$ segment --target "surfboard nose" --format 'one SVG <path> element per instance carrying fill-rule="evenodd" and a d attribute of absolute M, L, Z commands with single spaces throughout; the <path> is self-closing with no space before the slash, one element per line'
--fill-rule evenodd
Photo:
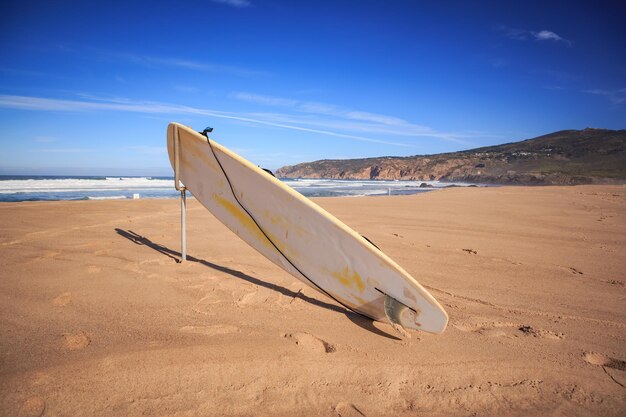
<path fill-rule="evenodd" d="M 444 331 L 447 325 L 448 317 L 444 310 L 440 308 L 435 308 L 429 305 L 421 309 L 414 309 L 388 295 L 385 295 L 384 304 L 385 315 L 390 323 L 399 325 L 406 329 L 412 329 L 424 331 L 432 333 L 440 333 Z"/>
<path fill-rule="evenodd" d="M 443 332 L 446 328 L 448 323 L 449 318 L 446 312 L 441 308 L 430 308 L 425 311 L 423 311 L 421 315 L 415 318 L 415 322 L 419 325 L 419 329 L 427 332 L 432 333 L 438 334 Z"/>

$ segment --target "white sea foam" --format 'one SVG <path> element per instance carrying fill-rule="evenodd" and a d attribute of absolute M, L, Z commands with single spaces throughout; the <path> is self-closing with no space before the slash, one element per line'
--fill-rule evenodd
<path fill-rule="evenodd" d="M 173 188 L 173 180 L 156 179 L 152 179 L 148 177 L 108 177 L 104 179 L 90 179 L 74 178 L 52 179 L 15 179 L 0 181 L 0 194 L 23 193 L 31 193 L 36 192 L 40 193 L 57 192 L 88 191 L 115 191 L 155 189 L 166 189 Z"/>
<path fill-rule="evenodd" d="M 421 184 L 425 184 L 433 188 L 439 188 L 448 187 L 452 185 L 461 186 L 467 186 L 472 184 L 467 183 L 455 182 L 425 181 L 409 181 L 387 180 L 344 180 L 322 179 L 284 179 L 283 182 L 293 188 L 309 188 L 313 187 L 334 188 L 345 188 L 374 187 L 380 189 L 385 189 L 390 188 L 394 189 L 409 188 L 419 188 Z"/>
<path fill-rule="evenodd" d="M 87 199 L 90 200 L 112 200 L 123 199 L 127 199 L 127 197 L 122 195 L 120 196 L 88 196 Z"/>
<path fill-rule="evenodd" d="M 66 200 L 87 199 L 98 200 L 131 198 L 135 193 L 140 193 L 143 198 L 170 198 L 179 196 L 179 192 L 175 192 L 173 179 L 164 179 L 145 177 L 115 177 L 73 178 L 69 177 L 55 178 L 14 178 L 0 179 L 0 201 L 49 200 Z M 307 197 L 342 196 L 356 197 L 361 196 L 373 196 L 411 194 L 454 185 L 461 186 L 466 186 L 471 184 L 457 183 L 444 183 L 437 181 L 400 181 L 354 180 L 303 179 L 284 179 L 285 183 Z"/>

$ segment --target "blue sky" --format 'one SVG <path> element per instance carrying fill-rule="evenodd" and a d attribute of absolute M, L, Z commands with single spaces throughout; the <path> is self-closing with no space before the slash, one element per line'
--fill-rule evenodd
<path fill-rule="evenodd" d="M 165 130 L 169 121 L 177 121 L 200 130 L 208 125 L 215 127 L 214 138 L 257 164 L 274 169 L 287 164 L 319 159 L 440 153 L 525 139 L 558 130 L 591 127 L 619 129 L 626 128 L 626 7 L 616 2 L 529 2 L 307 1 L 237 0 L 168 2 L 154 1 L 138 2 L 32 1 L 2 1 L 0 13 L 0 174 L 139 175 L 167 175 L 171 173 L 165 150 Z"/>

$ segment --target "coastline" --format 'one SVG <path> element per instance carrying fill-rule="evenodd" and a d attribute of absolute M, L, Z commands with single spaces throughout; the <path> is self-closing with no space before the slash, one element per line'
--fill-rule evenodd
<path fill-rule="evenodd" d="M 65 201 L 85 200 L 155 198 L 179 198 L 179 192 L 175 190 L 173 177 L 108 177 L 34 176 L 30 177 L 0 176 L 0 203 L 28 201 Z M 281 181 L 307 197 L 368 196 L 368 195 L 407 194 L 419 193 L 429 189 L 445 188 L 452 186 L 468 186 L 472 184 L 458 183 L 443 184 L 437 181 L 418 182 L 414 181 L 351 180 L 280 178 Z"/>
<path fill-rule="evenodd" d="M 230 232 L 193 199 L 188 202 L 188 262 L 179 264 L 179 202 L 175 199 L 110 200 L 0 203 L 2 312 L 0 350 L 0 411 L 7 416 L 41 409 L 43 415 L 358 415 L 542 415 L 553 413 L 572 415 L 621 415 L 624 411 L 626 320 L 626 186 L 586 186 L 536 187 L 519 186 L 448 188 L 439 192 L 384 198 L 314 198 L 315 202 L 370 239 L 409 272 L 443 304 L 450 316 L 449 328 L 440 336 L 411 332 L 411 339 L 400 339 L 387 324 L 369 322 L 349 312 L 270 263 Z"/>

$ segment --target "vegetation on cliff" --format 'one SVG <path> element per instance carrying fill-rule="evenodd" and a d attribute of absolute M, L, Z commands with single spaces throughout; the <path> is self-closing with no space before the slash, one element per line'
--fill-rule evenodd
<path fill-rule="evenodd" d="M 588 128 L 583 130 L 564 130 L 524 141 L 443 154 L 339 160 L 323 160 L 282 167 L 276 173 L 278 177 L 301 178 L 372 179 L 463 181 L 481 183 L 516 184 L 576 184 L 599 183 L 622 183 L 626 181 L 626 130 L 613 130 Z"/>

